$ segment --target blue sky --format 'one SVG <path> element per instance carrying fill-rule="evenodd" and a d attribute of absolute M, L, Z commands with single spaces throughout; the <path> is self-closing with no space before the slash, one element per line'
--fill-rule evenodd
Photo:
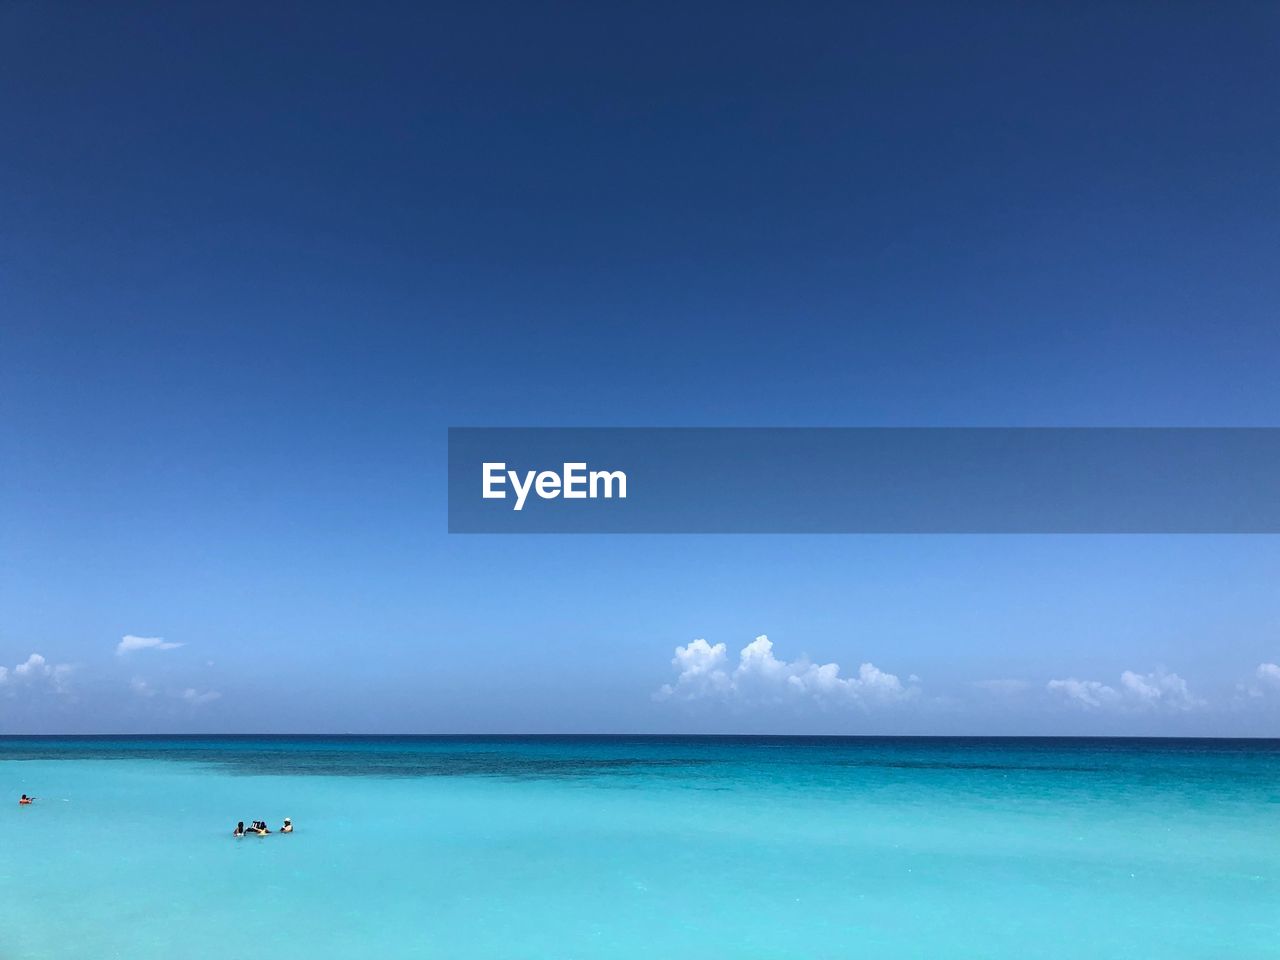
<path fill-rule="evenodd" d="M 0 11 L 0 223 L 0 731 L 705 731 L 1277 734 L 1280 684 L 1262 665 L 1280 663 L 1280 549 L 1274 537 L 450 537 L 445 533 L 444 436 L 448 425 L 1276 425 L 1280 125 L 1271 100 L 1279 13 L 1267 5 L 805 5 L 301 5 L 11 5 Z M 817 683 L 808 663 L 839 663 L 841 682 L 868 662 L 898 683 Z M 763 634 L 773 651 L 740 665 L 739 651 Z M 124 637 L 161 638 L 172 647 L 117 650 Z"/>

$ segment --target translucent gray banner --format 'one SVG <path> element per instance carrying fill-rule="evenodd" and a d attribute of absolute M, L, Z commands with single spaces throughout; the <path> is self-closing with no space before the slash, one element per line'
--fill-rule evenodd
<path fill-rule="evenodd" d="M 1280 533 L 1280 428 L 453 428 L 449 430 L 449 532 L 457 533 Z"/>

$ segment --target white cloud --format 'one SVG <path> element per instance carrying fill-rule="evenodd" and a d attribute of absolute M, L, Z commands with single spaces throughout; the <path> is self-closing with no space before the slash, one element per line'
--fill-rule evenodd
<path fill-rule="evenodd" d="M 1046 685 L 1048 690 L 1061 692 L 1070 700 L 1091 707 L 1099 707 L 1118 702 L 1120 695 L 1117 690 L 1098 681 L 1083 681 L 1071 678 L 1070 679 L 1052 680 Z"/>
<path fill-rule="evenodd" d="M 14 667 L 13 672 L 15 677 L 32 678 L 46 675 L 51 669 L 44 657 L 37 653 L 32 653 L 25 662 Z"/>
<path fill-rule="evenodd" d="M 116 654 L 121 656 L 133 652 L 143 650 L 170 650 L 183 646 L 181 642 L 168 642 L 160 637 L 143 637 L 132 635 L 125 635 L 118 644 L 116 648 Z"/>
<path fill-rule="evenodd" d="M 1062 695 L 1070 702 L 1088 709 L 1108 707 L 1136 710 L 1150 709 L 1189 710 L 1206 705 L 1204 701 L 1192 695 L 1185 680 L 1176 674 L 1161 670 L 1145 674 L 1126 670 L 1121 674 L 1119 687 L 1113 687 L 1095 680 L 1057 679 L 1049 681 L 1047 689 Z"/>
<path fill-rule="evenodd" d="M 702 638 L 694 640 L 685 646 L 677 646 L 671 664 L 679 672 L 675 684 L 665 684 L 658 692 L 658 696 L 665 699 L 674 696 L 693 698 L 712 693 L 723 693 L 728 691 L 730 686 L 729 678 L 724 669 L 727 659 L 727 649 L 724 643 L 712 645 Z"/>
<path fill-rule="evenodd" d="M 1256 670 L 1256 675 L 1258 679 L 1275 686 L 1280 687 L 1280 664 L 1272 663 L 1261 663 Z"/>
<path fill-rule="evenodd" d="M 27 660 L 11 668 L 0 667 L 0 684 L 8 684 L 15 685 L 20 683 L 30 685 L 50 684 L 59 693 L 63 692 L 65 682 L 74 668 L 68 664 L 51 664 L 40 653 L 32 653 Z"/>
<path fill-rule="evenodd" d="M 222 693 L 212 690 L 201 692 L 193 688 L 187 688 L 181 692 L 180 698 L 193 705 L 202 705 L 211 702 L 220 698 Z"/>
<path fill-rule="evenodd" d="M 1121 681 L 1123 690 L 1147 705 L 1156 706 L 1166 706 L 1173 709 L 1184 710 L 1204 705 L 1204 701 L 1192 695 L 1185 680 L 1176 674 L 1160 670 L 1152 673 L 1140 675 L 1132 671 L 1122 672 Z"/>
<path fill-rule="evenodd" d="M 214 690 L 201 691 L 195 688 L 176 689 L 170 688 L 162 691 L 155 686 L 144 678 L 135 676 L 129 682 L 129 688 L 138 697 L 149 699 L 156 697 L 162 692 L 165 697 L 183 701 L 194 706 L 200 706 L 221 698 L 221 693 Z"/>
<path fill-rule="evenodd" d="M 911 698 L 919 692 L 917 687 L 903 684 L 896 675 L 885 672 L 868 662 L 861 664 L 856 675 L 843 677 L 837 663 L 815 664 L 807 660 L 783 661 L 774 655 L 772 642 L 763 634 L 741 649 L 736 666 L 730 671 L 725 643 L 711 645 L 704 638 L 676 648 L 672 664 L 677 674 L 675 681 L 664 685 L 655 693 L 656 700 L 679 699 L 691 700 L 712 697 L 752 702 L 800 698 L 831 702 L 845 701 L 861 704 L 892 702 Z"/>

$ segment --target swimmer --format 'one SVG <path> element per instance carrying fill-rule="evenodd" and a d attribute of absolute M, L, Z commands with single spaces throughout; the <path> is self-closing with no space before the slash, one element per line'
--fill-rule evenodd
<path fill-rule="evenodd" d="M 233 833 L 233 837 L 243 837 L 245 834 L 245 827 L 243 821 L 239 821 Z"/>
<path fill-rule="evenodd" d="M 251 830 L 260 836 L 266 836 L 271 832 L 267 827 L 264 821 L 259 820 L 252 823 Z"/>
<path fill-rule="evenodd" d="M 37 798 L 33 797 L 28 797 L 24 792 L 18 801 L 20 805 L 28 805 L 33 803 L 33 801 Z"/>
<path fill-rule="evenodd" d="M 293 832 L 293 827 L 290 818 L 286 817 L 283 822 L 280 832 L 283 833 L 289 833 Z"/>

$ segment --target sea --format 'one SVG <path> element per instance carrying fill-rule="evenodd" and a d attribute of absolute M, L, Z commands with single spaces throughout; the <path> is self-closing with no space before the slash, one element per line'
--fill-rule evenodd
<path fill-rule="evenodd" d="M 251 737 L 0 737 L 0 959 L 5 960 L 344 958 L 732 960 L 891 958 L 1222 960 L 1280 957 L 1280 740 L 712 737 Z M 288 816 L 294 833 L 233 838 L 236 821 L 264 820 L 275 832 Z"/>

